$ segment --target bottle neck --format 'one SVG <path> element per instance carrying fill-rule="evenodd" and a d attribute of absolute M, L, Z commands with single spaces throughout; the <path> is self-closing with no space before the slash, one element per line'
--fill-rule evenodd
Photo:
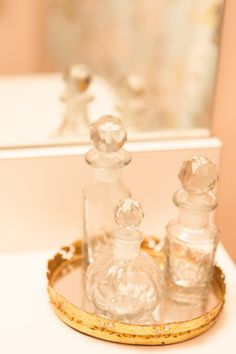
<path fill-rule="evenodd" d="M 186 227 L 192 229 L 205 228 L 209 223 L 210 212 L 216 207 L 216 199 L 215 194 L 210 192 L 201 194 L 193 194 L 189 193 L 184 190 L 178 190 L 174 197 L 174 201 L 176 206 L 180 208 L 179 219 L 181 223 Z"/>
<path fill-rule="evenodd" d="M 203 228 L 207 226 L 209 222 L 209 211 L 207 210 L 203 210 L 180 208 L 179 219 L 180 221 L 185 227 L 193 229 L 198 229 Z"/>
<path fill-rule="evenodd" d="M 117 180 L 121 178 L 121 169 L 118 169 L 114 170 L 102 168 L 96 168 L 95 171 L 95 176 L 96 180 L 98 180 L 102 182 L 111 182 Z"/>
<path fill-rule="evenodd" d="M 86 153 L 85 157 L 85 161 L 92 167 L 100 169 L 101 168 L 107 168 L 111 170 L 120 169 L 129 164 L 131 160 L 131 158 L 130 154 L 126 151 L 122 149 L 119 150 L 115 152 L 109 153 L 105 153 L 98 150 L 94 148 L 92 148 Z"/>
<path fill-rule="evenodd" d="M 140 247 L 142 240 L 132 241 L 118 239 L 114 239 L 113 242 L 113 247 L 114 257 L 123 260 L 132 260 L 138 257 L 140 253 Z"/>

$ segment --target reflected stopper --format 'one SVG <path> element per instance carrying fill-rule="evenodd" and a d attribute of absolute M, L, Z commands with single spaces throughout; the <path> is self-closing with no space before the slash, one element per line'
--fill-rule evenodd
<path fill-rule="evenodd" d="M 134 228 L 138 227 L 141 223 L 143 219 L 144 215 L 143 210 L 140 203 L 133 199 L 127 198 L 120 201 L 115 208 L 114 213 L 115 217 L 115 221 L 118 225 L 119 226 L 123 227 Z"/>
<path fill-rule="evenodd" d="M 108 115 L 109 116 L 104 116 L 92 124 L 90 133 L 91 139 L 96 149 L 102 152 L 106 153 L 110 153 L 115 152 L 121 149 L 127 139 L 126 129 L 124 124 L 122 120 L 114 116 Z"/>
<path fill-rule="evenodd" d="M 136 94 L 140 94 L 144 92 L 145 92 L 146 88 L 146 83 L 143 77 L 142 76 L 134 75 L 129 75 L 127 78 L 127 88 L 131 91 Z"/>
<path fill-rule="evenodd" d="M 73 65 L 70 69 L 70 77 L 73 79 L 81 81 L 90 81 L 91 79 L 91 73 L 87 65 L 83 64 L 75 64 L 77 65 Z"/>

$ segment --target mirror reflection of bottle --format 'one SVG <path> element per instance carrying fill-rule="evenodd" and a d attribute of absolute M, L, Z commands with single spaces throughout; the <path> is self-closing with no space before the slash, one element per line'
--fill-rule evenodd
<path fill-rule="evenodd" d="M 83 193 L 84 197 L 84 241 L 85 251 L 88 263 L 93 262 L 95 255 L 99 252 L 100 248 L 110 242 L 110 234 L 114 227 L 113 209 L 117 202 L 122 199 L 130 196 L 130 192 L 123 182 L 122 177 L 122 170 L 131 160 L 130 154 L 122 148 L 127 138 L 124 123 L 118 118 L 111 116 L 104 116 L 91 125 L 91 137 L 94 147 L 85 156 L 86 161 L 94 170 L 93 178 L 84 189 Z"/>
<path fill-rule="evenodd" d="M 86 65 L 82 64 L 77 64 L 72 66 L 64 76 L 65 86 L 65 91 L 61 98 L 61 99 L 65 104 L 65 110 L 63 118 L 61 124 L 57 130 L 57 135 L 76 135 L 83 132 L 87 131 L 89 123 L 88 111 L 88 107 L 90 103 L 93 99 L 93 97 L 89 91 L 90 85 L 92 79 L 92 75 L 89 69 Z"/>
<path fill-rule="evenodd" d="M 128 128 L 132 130 L 144 130 L 144 131 L 149 129 L 148 114 L 147 87 L 146 81 L 143 76 L 138 75 L 130 74 L 120 80 L 118 87 L 118 91 L 120 99 L 120 103 L 118 105 L 118 110 L 125 119 L 127 124 Z"/>

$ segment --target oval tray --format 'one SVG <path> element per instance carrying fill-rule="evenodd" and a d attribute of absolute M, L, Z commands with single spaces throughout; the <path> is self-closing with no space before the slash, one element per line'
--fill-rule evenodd
<path fill-rule="evenodd" d="M 66 279 L 70 277 L 68 284 L 71 283 L 73 288 L 76 283 L 79 282 L 77 273 L 74 277 L 73 272 L 79 269 L 83 275 L 83 261 L 81 246 L 81 241 L 77 241 L 70 246 L 62 248 L 54 257 L 48 261 L 48 270 L 47 274 L 48 282 L 48 293 L 55 312 L 61 320 L 68 325 L 81 332 L 104 340 L 122 343 L 140 345 L 162 345 L 181 342 L 188 340 L 205 332 L 214 324 L 223 308 L 225 299 L 225 288 L 224 275 L 222 271 L 218 266 L 214 266 L 212 282 L 212 289 L 215 299 L 215 303 L 202 314 L 198 316 L 182 321 L 168 322 L 160 324 L 140 325 L 127 324 L 117 321 L 104 318 L 83 309 L 87 307 L 76 304 L 76 300 L 79 293 L 84 291 L 79 287 L 73 297 L 67 296 L 67 281 Z M 143 249 L 159 261 L 163 262 L 164 254 L 155 250 L 159 242 L 155 237 L 144 240 Z M 64 282 L 64 288 L 63 292 L 60 287 L 60 282 Z"/>

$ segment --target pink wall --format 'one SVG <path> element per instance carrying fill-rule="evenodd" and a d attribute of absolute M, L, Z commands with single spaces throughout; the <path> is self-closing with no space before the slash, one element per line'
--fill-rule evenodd
<path fill-rule="evenodd" d="M 44 1 L 34 0 L 1 0 L 0 3 L 0 74 L 9 74 L 30 73 L 44 70 L 43 29 L 43 5 Z"/>
<path fill-rule="evenodd" d="M 228 0 L 226 5 L 223 32 L 222 40 L 221 55 L 219 70 L 217 87 L 215 101 L 213 127 L 213 134 L 221 139 L 223 143 L 223 151 L 221 171 L 221 181 L 219 199 L 219 206 L 217 212 L 217 221 L 221 232 L 223 244 L 236 262 L 236 0 Z"/>

